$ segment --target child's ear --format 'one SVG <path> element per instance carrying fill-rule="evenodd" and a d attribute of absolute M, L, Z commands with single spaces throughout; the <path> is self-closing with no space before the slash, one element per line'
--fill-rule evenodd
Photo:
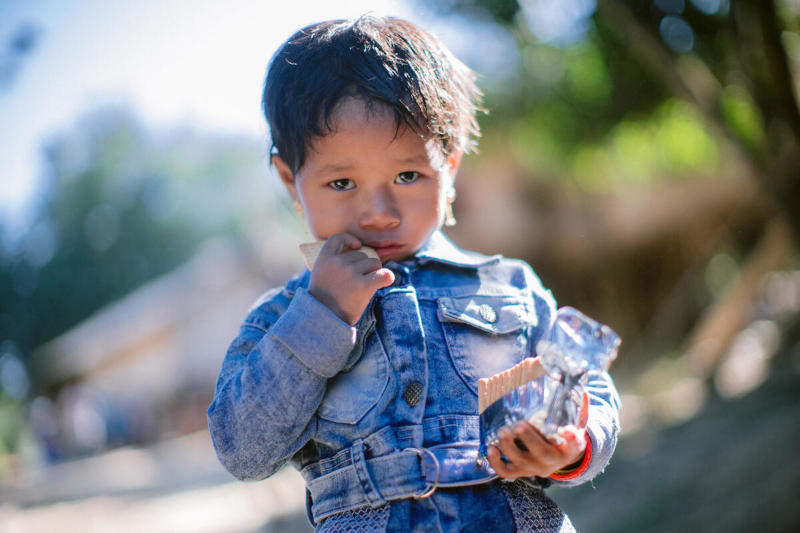
<path fill-rule="evenodd" d="M 278 155 L 276 154 L 271 156 L 271 161 L 277 171 L 282 182 L 288 191 L 293 201 L 298 201 L 297 190 L 295 184 L 295 178 L 290 166 Z"/>

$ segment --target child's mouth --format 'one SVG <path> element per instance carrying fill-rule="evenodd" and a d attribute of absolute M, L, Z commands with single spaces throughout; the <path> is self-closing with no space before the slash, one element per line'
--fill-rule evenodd
<path fill-rule="evenodd" d="M 383 263 L 389 258 L 396 254 L 402 249 L 402 245 L 398 243 L 387 241 L 380 241 L 382 242 L 369 243 L 368 245 L 374 249 L 380 258 Z"/>

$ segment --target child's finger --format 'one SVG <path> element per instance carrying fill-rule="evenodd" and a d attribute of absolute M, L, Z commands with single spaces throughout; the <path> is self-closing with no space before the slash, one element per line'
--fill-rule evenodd
<path fill-rule="evenodd" d="M 500 450 L 495 446 L 489 446 L 487 453 L 487 460 L 489 464 L 498 476 L 505 479 L 512 479 L 523 476 L 512 463 L 506 463 L 500 456 Z"/>
<path fill-rule="evenodd" d="M 553 454 L 553 449 L 530 424 L 521 423 L 514 426 L 513 430 L 504 430 L 500 432 L 498 447 L 504 456 L 514 465 L 518 467 L 537 468 L 542 468 Z"/>
<path fill-rule="evenodd" d="M 574 426 L 568 426 L 559 430 L 559 434 L 563 439 L 562 443 L 556 445 L 566 464 L 572 464 L 579 461 L 583 457 L 587 445 L 586 438 L 586 429 L 578 428 Z"/>
<path fill-rule="evenodd" d="M 395 277 L 394 273 L 389 268 L 379 268 L 365 274 L 370 285 L 375 285 L 376 289 L 386 287 L 394 283 Z"/>
<path fill-rule="evenodd" d="M 538 456 L 545 452 L 549 444 L 545 438 L 538 432 L 534 426 L 526 422 L 521 422 L 514 425 L 512 429 L 515 447 L 520 447 L 531 456 Z"/>
<path fill-rule="evenodd" d="M 328 253 L 331 255 L 336 255 L 349 250 L 356 250 L 362 246 L 361 241 L 353 235 L 346 233 L 342 233 L 331 236 L 322 247 L 322 253 Z"/>
<path fill-rule="evenodd" d="M 559 433 L 554 437 L 546 437 L 532 424 L 525 422 L 517 423 L 513 428 L 516 438 L 529 450 L 531 457 L 538 457 L 544 459 L 552 457 L 556 448 L 564 442 L 564 440 Z"/>
<path fill-rule="evenodd" d="M 575 447 L 576 445 L 559 435 L 555 441 L 547 438 L 542 435 L 531 424 L 517 424 L 514 428 L 517 446 L 521 443 L 528 452 L 522 455 L 528 466 L 535 468 L 540 472 L 547 470 L 554 465 L 558 464 L 565 453 L 571 455 L 570 446 Z"/>
<path fill-rule="evenodd" d="M 519 463 L 526 459 L 527 449 L 524 452 L 514 441 L 515 437 L 511 430 L 504 428 L 499 431 L 498 438 L 498 442 L 497 446 L 504 456 L 509 459 L 513 463 Z"/>
<path fill-rule="evenodd" d="M 351 250 L 339 254 L 339 257 L 349 264 L 358 265 L 358 269 L 363 273 L 380 268 L 382 264 L 379 259 L 370 256 L 361 249 Z M 371 266 L 373 267 L 371 269 L 367 268 Z"/>

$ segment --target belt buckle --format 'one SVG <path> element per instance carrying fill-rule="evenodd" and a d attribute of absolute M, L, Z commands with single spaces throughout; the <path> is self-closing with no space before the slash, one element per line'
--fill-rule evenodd
<path fill-rule="evenodd" d="M 412 497 L 416 499 L 425 499 L 431 496 L 438 487 L 440 476 L 440 464 L 433 452 L 426 448 L 407 448 L 402 451 L 416 453 L 420 460 L 423 469 L 423 473 L 426 479 L 426 486 L 428 482 L 424 457 L 427 455 L 431 460 L 435 468 L 435 479 L 432 485 L 428 487 L 420 494 Z"/>

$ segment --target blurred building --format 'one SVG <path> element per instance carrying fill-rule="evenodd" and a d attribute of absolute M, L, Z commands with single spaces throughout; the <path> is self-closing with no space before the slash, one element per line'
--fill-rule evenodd
<path fill-rule="evenodd" d="M 293 236 L 269 238 L 258 252 L 229 240 L 212 240 L 206 243 L 190 261 L 173 271 L 148 283 L 122 299 L 99 311 L 72 329 L 37 350 L 36 361 L 50 394 L 36 403 L 34 431 L 51 447 L 51 458 L 91 453 L 112 446 L 153 440 L 187 433 L 205 428 L 205 411 L 213 395 L 214 384 L 225 352 L 247 311 L 259 295 L 270 287 L 280 284 L 302 265 L 299 254 L 290 254 L 296 247 Z M 58 428 L 58 438 L 54 438 L 54 427 Z"/>

